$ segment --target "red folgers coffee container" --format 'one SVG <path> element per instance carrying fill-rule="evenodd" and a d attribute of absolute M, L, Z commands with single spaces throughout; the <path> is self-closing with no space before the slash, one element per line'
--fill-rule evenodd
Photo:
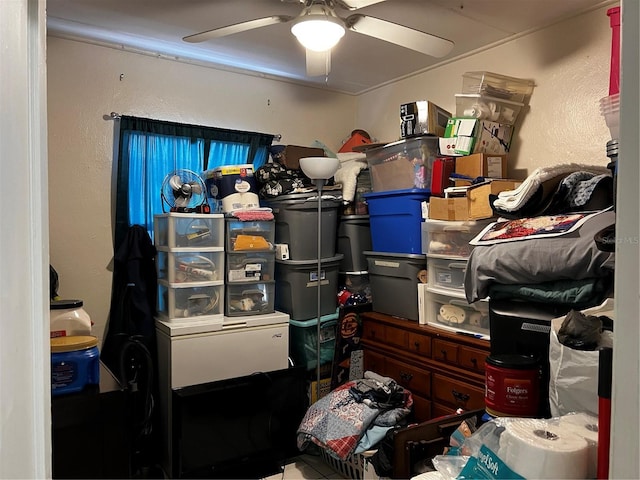
<path fill-rule="evenodd" d="M 502 355 L 491 355 L 487 357 L 486 362 L 485 401 L 487 413 L 493 416 L 537 417 L 539 405 L 540 365 L 536 358 L 523 355 L 504 354 Z"/>

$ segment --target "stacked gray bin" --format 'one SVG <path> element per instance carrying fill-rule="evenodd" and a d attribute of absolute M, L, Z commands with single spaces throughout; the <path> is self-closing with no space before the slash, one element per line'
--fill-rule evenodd
<path fill-rule="evenodd" d="M 363 295 L 370 303 L 371 299 L 367 259 L 363 252 L 372 250 L 369 215 L 342 215 L 339 220 L 337 235 L 337 252 L 343 255 L 340 265 L 340 286 L 345 287 L 351 295 Z"/>
<path fill-rule="evenodd" d="M 265 203 L 273 210 L 275 221 L 275 243 L 288 245 L 289 259 L 276 258 L 275 271 L 276 290 L 275 295 L 275 309 L 290 314 L 291 340 L 301 336 L 294 331 L 299 323 L 309 327 L 309 320 L 313 321 L 312 330 L 316 330 L 318 307 L 317 303 L 318 273 L 318 198 L 316 192 L 310 193 L 282 195 Z M 340 199 L 324 193 L 321 202 L 321 227 L 320 250 L 321 275 L 320 284 L 321 291 L 320 312 L 321 317 L 335 313 L 337 309 L 338 273 L 342 255 L 336 254 L 336 245 L 338 221 L 338 210 L 341 203 Z M 290 352 L 295 363 L 309 365 L 311 358 L 296 358 L 296 352 L 305 351 L 290 343 Z"/>

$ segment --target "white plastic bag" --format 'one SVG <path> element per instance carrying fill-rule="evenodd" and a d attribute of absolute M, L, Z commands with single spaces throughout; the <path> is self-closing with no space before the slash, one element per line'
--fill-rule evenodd
<path fill-rule="evenodd" d="M 587 412 L 597 416 L 598 410 L 598 374 L 599 354 L 598 350 L 589 351 L 575 350 L 560 343 L 558 339 L 558 332 L 565 317 L 561 317 L 552 320 L 550 336 L 549 357 L 550 370 L 549 381 L 549 398 L 551 415 L 555 417 L 564 415 L 573 412 Z M 582 312 L 591 315 L 607 315 L 609 307 L 613 309 L 612 303 L 608 301 L 601 306 Z M 601 334 L 599 346 L 613 346 L 613 332 L 606 331 Z"/>

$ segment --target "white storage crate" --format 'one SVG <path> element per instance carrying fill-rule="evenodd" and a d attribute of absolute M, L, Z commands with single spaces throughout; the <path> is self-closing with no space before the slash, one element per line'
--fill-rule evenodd
<path fill-rule="evenodd" d="M 464 285 L 464 281 L 467 265 L 467 259 L 463 259 L 454 257 L 445 257 L 431 254 L 427 254 L 428 286 L 434 290 L 442 291 L 443 294 L 465 295 Z"/>
<path fill-rule="evenodd" d="M 218 250 L 200 251 L 194 251 L 191 249 L 170 249 L 167 247 L 157 247 L 158 251 L 156 265 L 157 267 L 158 279 L 167 281 L 169 283 L 181 283 L 208 282 L 222 280 L 225 272 L 224 263 L 224 252 L 222 248 L 217 246 Z"/>
<path fill-rule="evenodd" d="M 333 457 L 328 454 L 325 449 L 321 449 L 321 457 L 323 461 L 345 478 L 355 480 L 372 480 L 381 478 L 376 473 L 374 468 L 369 459 L 376 451 L 369 451 L 358 454 L 351 455 L 344 460 L 340 460 Z"/>
<path fill-rule="evenodd" d="M 227 219 L 226 224 L 226 231 L 227 241 L 226 250 L 229 252 L 255 250 L 269 250 L 274 249 L 275 233 L 275 220 L 255 221 L 244 221 L 233 219 Z"/>
<path fill-rule="evenodd" d="M 493 222 L 493 219 L 473 221 L 446 221 L 442 220 L 426 219 L 425 222 L 427 230 L 428 244 L 428 254 L 434 254 L 452 257 L 458 257 L 467 258 L 470 254 L 473 246 L 468 243 L 489 224 Z"/>
<path fill-rule="evenodd" d="M 426 320 L 429 325 L 458 333 L 468 334 L 478 338 L 486 339 L 490 339 L 489 316 L 489 305 L 487 300 L 482 300 L 470 304 L 463 298 L 445 295 L 433 291 L 427 287 L 426 305 Z"/>
<path fill-rule="evenodd" d="M 224 217 L 220 214 L 198 214 L 176 213 L 167 213 L 154 216 L 154 241 L 156 246 L 173 248 L 182 247 L 198 249 L 214 247 L 224 247 Z"/>
<path fill-rule="evenodd" d="M 183 321 L 208 320 L 224 315 L 224 285 L 222 281 L 193 283 L 169 283 L 159 279 L 158 284 L 158 314 L 161 320 L 168 321 Z"/>
<path fill-rule="evenodd" d="M 275 290 L 275 280 L 268 282 L 262 282 L 231 284 L 226 284 L 226 293 L 225 314 L 228 316 L 239 316 L 265 314 L 274 312 Z"/>
<path fill-rule="evenodd" d="M 234 283 L 242 283 L 260 281 L 270 281 L 274 280 L 275 268 L 275 250 L 271 250 L 264 252 L 253 252 L 227 253 L 227 277 L 226 279 L 229 284 Z"/>

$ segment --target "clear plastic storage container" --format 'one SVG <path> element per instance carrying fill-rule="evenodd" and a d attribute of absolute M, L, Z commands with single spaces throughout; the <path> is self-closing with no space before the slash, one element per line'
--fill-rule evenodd
<path fill-rule="evenodd" d="M 167 213 L 154 216 L 154 240 L 156 246 L 173 248 L 178 247 L 193 248 L 224 247 L 224 217 L 220 214 L 198 214 L 176 213 Z"/>
<path fill-rule="evenodd" d="M 158 247 L 157 261 L 156 263 L 158 275 L 158 279 L 166 280 L 170 283 L 184 283 L 217 281 L 223 279 L 224 271 L 224 251 L 221 249 L 217 251 L 182 251 L 170 250 L 165 247 Z"/>
<path fill-rule="evenodd" d="M 534 83 L 532 80 L 516 78 L 490 72 L 481 71 L 463 73 L 463 86 L 462 93 L 476 94 L 480 94 L 504 99 L 517 102 L 525 102 L 533 91 Z"/>
<path fill-rule="evenodd" d="M 477 94 L 456 94 L 456 117 L 471 118 L 476 118 L 482 120 L 486 120 L 502 124 L 513 125 L 516 121 L 524 105 L 523 103 L 515 102 L 504 99 Z"/>

